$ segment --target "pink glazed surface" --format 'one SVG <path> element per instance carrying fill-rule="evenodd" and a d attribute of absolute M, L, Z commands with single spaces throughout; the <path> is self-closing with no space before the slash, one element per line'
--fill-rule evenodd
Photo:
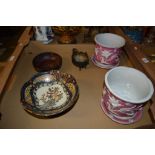
<path fill-rule="evenodd" d="M 143 111 L 143 104 L 134 104 L 127 102 L 124 101 L 118 98 L 111 93 L 106 86 L 105 86 L 102 93 L 101 105 L 102 109 L 106 115 L 112 119 L 114 121 L 123 124 L 130 124 L 136 122 L 141 119 Z"/>
<path fill-rule="evenodd" d="M 98 62 L 110 65 L 115 65 L 119 63 L 119 56 L 121 52 L 121 49 L 119 48 L 107 48 L 103 46 L 96 43 L 95 48 L 95 53 L 94 55 L 97 62 L 98 60 Z"/>

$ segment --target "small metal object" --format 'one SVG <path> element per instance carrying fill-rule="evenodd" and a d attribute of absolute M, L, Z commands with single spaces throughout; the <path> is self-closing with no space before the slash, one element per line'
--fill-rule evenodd
<path fill-rule="evenodd" d="M 80 71 L 82 67 L 83 68 L 87 68 L 86 67 L 89 63 L 89 58 L 87 53 L 85 52 L 79 51 L 78 49 L 74 48 L 73 47 L 72 54 L 72 62 L 75 66 L 79 67 Z"/>

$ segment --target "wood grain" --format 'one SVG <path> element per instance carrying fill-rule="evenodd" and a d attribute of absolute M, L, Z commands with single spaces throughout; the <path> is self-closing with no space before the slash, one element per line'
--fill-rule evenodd
<path fill-rule="evenodd" d="M 5 62 L 3 67 L 4 67 L 3 69 L 0 73 L 0 95 L 2 94 L 2 90 L 3 91 L 5 86 L 12 71 L 22 51 L 24 47 L 25 46 L 27 45 L 29 41 L 31 36 L 30 31 L 31 31 L 31 27 L 27 27 L 24 31 L 20 38 L 14 51 L 10 57 L 7 62 Z"/>

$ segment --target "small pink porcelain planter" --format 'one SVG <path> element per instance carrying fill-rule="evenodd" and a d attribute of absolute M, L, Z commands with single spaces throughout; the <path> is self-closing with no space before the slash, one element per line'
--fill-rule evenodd
<path fill-rule="evenodd" d="M 104 113 L 114 121 L 123 124 L 130 124 L 135 122 L 141 119 L 142 116 L 144 103 L 148 101 L 152 96 L 154 91 L 152 82 L 148 79 L 146 75 L 138 70 L 134 69 L 135 68 L 124 67 L 120 66 L 122 67 L 117 67 L 110 70 L 106 73 L 105 78 L 105 86 L 103 89 L 101 102 L 101 106 Z"/>
<path fill-rule="evenodd" d="M 125 44 L 125 39 L 122 37 L 118 35 L 110 33 L 100 33 L 95 36 L 95 44 L 96 42 L 95 49 L 94 57 L 95 61 L 96 61 L 102 64 L 110 66 L 115 66 L 119 64 L 119 57 L 121 50 L 121 46 L 122 48 Z"/>

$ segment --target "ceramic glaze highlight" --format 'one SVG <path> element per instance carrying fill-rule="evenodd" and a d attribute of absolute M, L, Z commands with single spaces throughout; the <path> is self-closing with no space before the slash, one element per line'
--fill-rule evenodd
<path fill-rule="evenodd" d="M 57 108 L 63 106 L 69 102 L 70 97 L 68 92 L 65 87 L 66 86 L 63 86 L 60 82 L 58 83 L 59 82 L 56 82 L 52 83 L 45 83 L 37 84 L 37 85 L 33 91 L 33 95 L 35 99 L 34 102 L 38 108 L 43 109 L 52 109 Z"/>
<path fill-rule="evenodd" d="M 93 58 L 94 56 L 95 61 L 101 64 L 103 64 L 102 68 L 111 68 L 116 67 L 119 63 L 119 57 L 121 53 L 121 46 L 122 48 L 125 44 L 125 39 L 120 36 L 110 33 L 100 33 L 95 36 L 95 50 Z"/>
<path fill-rule="evenodd" d="M 146 75 L 139 71 L 133 68 L 127 67 L 122 67 L 124 66 L 120 67 L 117 67 L 110 70 L 106 73 L 105 78 L 105 86 L 103 89 L 101 101 L 101 106 L 104 113 L 114 121 L 123 124 L 130 124 L 135 122 L 141 119 L 143 110 L 144 103 L 148 101 L 152 96 L 154 91 L 152 82 L 146 77 Z"/>
<path fill-rule="evenodd" d="M 23 108 L 34 116 L 41 118 L 44 118 L 56 116 L 68 110 L 75 104 L 78 99 L 79 95 L 79 89 L 77 83 L 75 79 L 72 75 L 52 70 L 54 71 L 48 72 L 44 72 L 36 74 L 28 81 L 23 85 L 21 92 L 21 102 L 23 106 Z"/>
<path fill-rule="evenodd" d="M 121 100 L 112 94 L 107 88 L 108 87 L 104 87 L 104 89 L 102 93 L 101 106 L 106 115 L 112 119 L 113 120 L 119 123 L 124 124 L 130 124 L 135 122 L 141 119 L 143 110 L 143 104 L 139 104 L 137 105 L 126 102 L 122 100 Z"/>

